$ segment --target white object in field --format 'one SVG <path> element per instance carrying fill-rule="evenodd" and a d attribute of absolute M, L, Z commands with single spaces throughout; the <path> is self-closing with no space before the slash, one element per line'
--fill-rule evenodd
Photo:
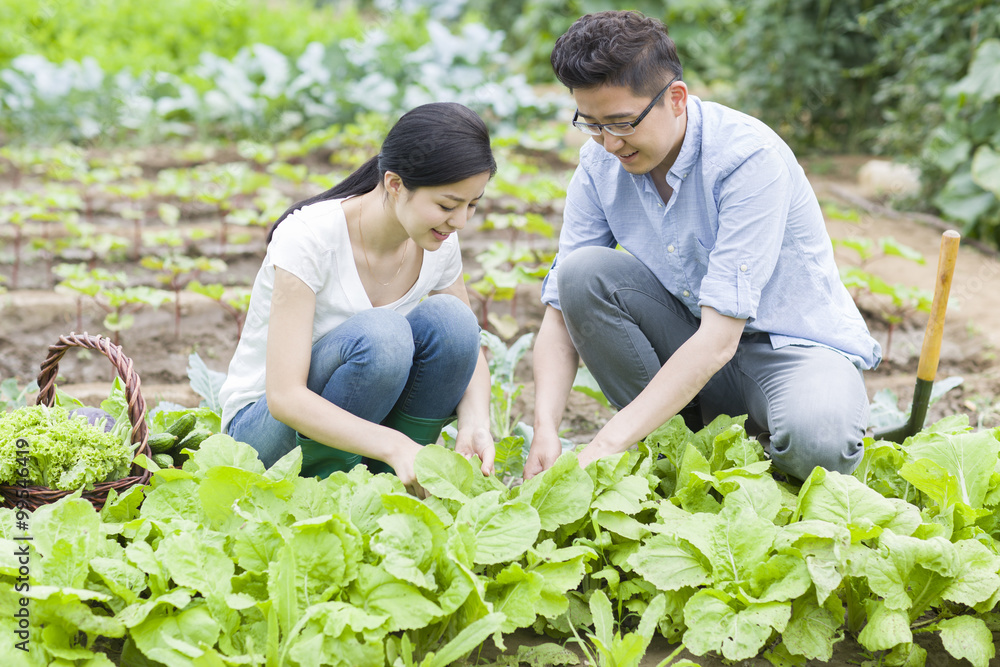
<path fill-rule="evenodd" d="M 883 160 L 870 160 L 861 167 L 858 174 L 859 185 L 863 196 L 870 197 L 890 196 L 895 197 L 912 196 L 918 194 L 920 190 L 920 171 L 912 166 Z"/>

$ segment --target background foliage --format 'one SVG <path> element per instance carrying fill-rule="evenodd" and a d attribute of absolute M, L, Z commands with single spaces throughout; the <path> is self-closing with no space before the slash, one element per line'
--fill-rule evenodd
<path fill-rule="evenodd" d="M 637 9 L 665 21 L 678 45 L 687 80 L 696 93 L 753 114 L 771 125 L 798 151 L 884 153 L 922 168 L 925 189 L 916 205 L 961 223 L 967 236 L 1000 242 L 1000 188 L 994 167 L 1000 158 L 1000 115 L 995 113 L 1000 65 L 1000 5 L 986 0 L 743 0 L 602 2 L 598 0 L 348 0 L 321 1 L 189 0 L 149 2 L 93 0 L 0 0 L 0 136 L 7 142 L 160 140 L 169 136 L 229 137 L 275 141 L 350 120 L 363 111 L 392 114 L 430 99 L 460 100 L 488 116 L 496 128 L 514 134 L 570 103 L 553 78 L 547 61 L 553 41 L 581 14 L 616 7 Z"/>

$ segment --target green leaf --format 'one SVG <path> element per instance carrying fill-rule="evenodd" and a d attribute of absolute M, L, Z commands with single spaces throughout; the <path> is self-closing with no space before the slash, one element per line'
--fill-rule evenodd
<path fill-rule="evenodd" d="M 536 614 L 552 619 L 565 614 L 569 606 L 568 593 L 578 588 L 585 574 L 585 567 L 584 560 L 591 556 L 593 552 L 579 554 L 562 562 L 555 561 L 539 563 L 532 571 L 542 577 L 542 585 L 535 608 Z"/>
<path fill-rule="evenodd" d="M 957 572 L 959 565 L 954 546 L 945 539 L 937 537 L 926 540 L 896 535 L 887 529 L 879 538 L 879 552 L 867 560 L 863 567 L 869 586 L 873 592 L 883 598 L 882 604 L 888 609 L 914 613 L 919 601 L 912 595 L 931 593 L 933 602 L 937 602 L 934 592 L 943 590 L 950 578 Z M 917 578 L 926 578 L 926 585 L 918 585 Z M 927 573 L 933 573 L 940 576 L 930 578 Z"/>
<path fill-rule="evenodd" d="M 917 434 L 904 447 L 907 455 L 913 460 L 927 459 L 945 469 L 957 482 L 961 501 L 975 509 L 982 508 L 984 499 L 989 487 L 989 480 L 995 468 L 1000 450 L 1000 443 L 990 430 L 973 433 L 965 433 L 953 435 L 943 434 Z"/>
<path fill-rule="evenodd" d="M 198 497 L 198 486 L 196 482 L 190 479 L 180 479 L 161 484 L 147 492 L 147 496 L 142 506 L 142 518 L 150 519 L 164 524 L 173 523 L 176 527 L 187 526 L 194 528 L 204 519 Z"/>
<path fill-rule="evenodd" d="M 782 641 L 792 654 L 803 656 L 808 659 L 829 662 L 832 656 L 834 643 L 842 636 L 842 630 L 844 614 L 842 605 L 836 597 L 829 598 L 828 604 L 819 605 L 813 597 L 803 597 L 794 601 L 791 619 L 782 634 Z"/>
<path fill-rule="evenodd" d="M 482 565 L 517 560 L 536 540 L 541 527 L 540 521 L 537 511 L 521 499 L 501 504 L 498 501 L 500 494 L 499 490 L 482 494 L 463 506 L 456 517 L 456 522 L 463 522 L 469 525 L 475 537 L 475 549 L 474 563 Z"/>
<path fill-rule="evenodd" d="M 346 587 L 357 577 L 363 554 L 361 536 L 351 523 L 336 515 L 328 515 L 297 522 L 291 526 L 292 532 L 285 548 L 296 554 L 296 589 L 305 591 L 307 599 L 325 601 L 336 592 Z"/>
<path fill-rule="evenodd" d="M 775 526 L 769 521 L 758 516 L 743 506 L 733 506 L 722 509 L 710 534 L 712 548 L 708 553 L 712 566 L 713 581 L 714 585 L 721 588 L 724 582 L 741 582 L 749 579 L 751 569 L 764 560 L 770 550 L 776 531 Z"/>
<path fill-rule="evenodd" d="M 711 580 L 710 565 L 696 548 L 682 540 L 670 535 L 654 535 L 643 544 L 627 561 L 634 571 L 662 591 L 679 590 L 685 587 L 707 585 Z"/>
<path fill-rule="evenodd" d="M 897 510 L 891 502 L 853 477 L 817 467 L 801 487 L 796 515 L 807 521 L 812 519 L 840 523 L 848 527 L 854 541 L 870 538 L 879 535 L 882 526 L 897 516 Z"/>
<path fill-rule="evenodd" d="M 491 613 L 475 621 L 461 630 L 451 641 L 421 663 L 421 667 L 448 667 L 467 655 L 486 640 L 491 635 L 500 630 L 505 620 L 503 614 Z"/>
<path fill-rule="evenodd" d="M 950 474 L 948 470 L 934 461 L 927 459 L 919 459 L 905 463 L 899 470 L 898 474 L 920 491 L 924 493 L 934 504 L 941 508 L 951 507 L 960 502 L 962 496 L 958 478 Z"/>
<path fill-rule="evenodd" d="M 595 630 L 594 633 L 597 639 L 603 644 L 608 647 L 612 645 L 614 637 L 614 620 L 610 601 L 604 592 L 599 589 L 592 592 L 589 602 L 589 606 L 593 620 Z"/>
<path fill-rule="evenodd" d="M 794 600 L 805 595 L 812 584 L 812 579 L 805 561 L 801 557 L 779 554 L 766 559 L 752 568 L 750 578 L 750 585 L 756 599 L 761 602 L 781 601 Z"/>
<path fill-rule="evenodd" d="M 383 615 L 389 617 L 388 630 L 392 631 L 424 628 L 442 615 L 442 610 L 437 604 L 423 595 L 418 588 L 406 582 L 393 577 L 389 572 L 368 564 L 362 564 L 359 575 L 350 590 L 350 600 L 352 604 L 363 609 L 372 614 Z"/>
<path fill-rule="evenodd" d="M 140 601 L 139 597 L 147 588 L 146 575 L 136 567 L 122 560 L 99 557 L 93 559 L 88 563 L 91 569 L 110 591 L 121 599 L 124 605 L 129 605 Z"/>
<path fill-rule="evenodd" d="M 881 601 L 869 599 L 866 603 L 868 622 L 857 637 L 860 644 L 871 651 L 889 650 L 900 644 L 910 644 L 913 640 L 909 618 L 905 611 L 890 609 Z"/>
<path fill-rule="evenodd" d="M 982 41 L 977 48 L 967 74 L 949 89 L 949 95 L 968 95 L 974 99 L 989 102 L 1000 96 L 1000 40 L 993 38 Z"/>
<path fill-rule="evenodd" d="M 954 548 L 959 561 L 954 578 L 940 595 L 943 599 L 973 607 L 992 598 L 1000 589 L 1000 557 L 987 546 L 976 540 L 966 539 L 955 543 Z"/>
<path fill-rule="evenodd" d="M 886 663 L 895 667 L 925 667 L 927 655 L 927 650 L 916 644 L 899 644 L 886 656 Z"/>
<path fill-rule="evenodd" d="M 967 232 L 996 204 L 997 199 L 994 194 L 981 188 L 974 182 L 971 170 L 971 163 L 967 163 L 952 174 L 943 188 L 933 198 L 934 205 L 939 208 L 945 217 L 965 223 Z"/>
<path fill-rule="evenodd" d="M 996 656 L 996 648 L 993 641 L 993 636 L 986 624 L 982 619 L 969 616 L 960 616 L 941 621 L 938 625 L 942 643 L 947 651 L 957 659 L 966 659 L 975 667 L 989 667 L 989 662 Z"/>
<path fill-rule="evenodd" d="M 198 476 L 204 476 L 211 468 L 219 466 L 227 466 L 262 475 L 265 473 L 265 468 L 256 451 L 250 445 L 240 442 L 225 434 L 215 434 L 204 440 L 185 465 L 183 470 L 192 472 Z"/>
<path fill-rule="evenodd" d="M 381 663 L 384 658 L 384 647 L 383 643 L 385 616 L 369 614 L 347 603 L 336 601 L 311 605 L 285 646 L 282 655 L 282 664 L 322 664 L 337 667 L 353 667 L 357 665 Z"/>
<path fill-rule="evenodd" d="M 610 402 L 606 397 L 590 371 L 586 366 L 580 366 L 574 379 L 572 389 L 581 393 L 595 400 L 608 409 L 612 409 Z"/>
<path fill-rule="evenodd" d="M 746 660 L 757 655 L 775 630 L 781 631 L 785 628 L 791 614 L 791 605 L 787 603 L 773 603 L 753 604 L 738 612 L 710 590 L 701 590 L 689 599 L 684 608 L 684 619 L 688 629 L 684 634 L 684 644 L 694 655 L 704 655 L 710 651 L 717 651 L 730 660 Z"/>
<path fill-rule="evenodd" d="M 592 508 L 609 512 L 619 512 L 630 515 L 638 513 L 642 508 L 642 504 L 650 495 L 649 483 L 645 477 L 637 475 L 628 475 L 598 493 L 592 502 Z"/>
<path fill-rule="evenodd" d="M 622 512 L 610 512 L 598 510 L 594 514 L 594 519 L 601 528 L 627 539 L 635 541 L 641 541 L 650 535 L 650 531 L 647 525 Z"/>
<path fill-rule="evenodd" d="M 202 406 L 207 407 L 218 414 L 222 413 L 222 406 L 218 396 L 226 377 L 226 373 L 210 370 L 198 354 L 195 352 L 189 355 L 187 373 L 193 390 L 202 397 Z"/>
<path fill-rule="evenodd" d="M 32 513 L 31 528 L 34 545 L 40 555 L 44 584 L 72 588 L 83 588 L 89 572 L 89 561 L 97 556 L 101 544 L 104 540 L 99 517 L 91 503 L 78 497 L 66 497 L 55 503 L 44 505 Z"/>
<path fill-rule="evenodd" d="M 192 664 L 192 660 L 203 655 L 204 651 L 202 647 L 214 646 L 219 636 L 221 628 L 205 605 L 199 605 L 168 615 L 158 610 L 147 617 L 145 621 L 132 628 L 130 635 L 139 649 L 149 658 L 167 665 Z"/>
<path fill-rule="evenodd" d="M 590 510 L 594 487 L 593 479 L 580 467 L 576 455 L 572 452 L 564 452 L 549 470 L 530 479 L 521 486 L 519 498 L 530 504 L 537 511 L 542 530 L 551 531 L 580 519 Z"/>
<path fill-rule="evenodd" d="M 436 583 L 430 570 L 433 563 L 433 537 L 431 529 L 416 516 L 398 513 L 383 516 L 378 521 L 381 531 L 372 538 L 371 551 L 383 557 L 381 564 L 391 575 L 421 588 L 432 590 L 436 588 Z"/>
<path fill-rule="evenodd" d="M 159 542 L 155 552 L 157 558 L 177 585 L 190 588 L 199 592 L 206 598 L 215 597 L 223 600 L 231 591 L 231 579 L 235 572 L 235 564 L 219 545 L 213 544 L 207 533 L 181 532 L 168 535 Z"/>
<path fill-rule="evenodd" d="M 495 452 L 495 476 L 501 480 L 507 477 L 519 477 L 523 475 L 524 458 L 523 449 L 525 438 L 518 435 L 512 435 L 501 439 L 496 443 Z"/>
<path fill-rule="evenodd" d="M 527 627 L 533 623 L 537 615 L 536 607 L 544 582 L 543 576 L 537 572 L 526 571 L 516 562 L 505 567 L 492 581 L 487 581 L 487 600 L 492 603 L 494 611 L 502 613 L 507 617 L 501 629 L 505 633 L 512 632 L 518 628 Z"/>
<path fill-rule="evenodd" d="M 476 471 L 469 460 L 454 451 L 438 445 L 429 445 L 421 448 L 416 457 L 414 467 L 418 480 L 425 489 L 437 497 L 463 502 L 468 502 Z"/>
<path fill-rule="evenodd" d="M 718 471 L 716 475 L 718 489 L 724 496 L 724 507 L 742 506 L 754 514 L 768 521 L 773 522 L 783 507 L 781 491 L 772 475 L 768 474 L 760 475 L 750 474 L 744 469 L 737 468 L 732 470 Z"/>

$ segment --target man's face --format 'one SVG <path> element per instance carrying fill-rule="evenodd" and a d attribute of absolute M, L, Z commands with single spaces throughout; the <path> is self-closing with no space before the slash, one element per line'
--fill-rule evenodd
<path fill-rule="evenodd" d="M 621 137 L 603 131 L 593 139 L 618 158 L 623 168 L 631 174 L 645 174 L 659 167 L 658 172 L 666 173 L 675 160 L 682 144 L 686 125 L 687 88 L 683 81 L 676 81 L 666 92 L 662 100 L 654 106 L 636 127 L 633 134 Z M 650 102 L 652 98 L 636 96 L 628 87 L 605 85 L 594 88 L 576 89 L 572 92 L 579 112 L 578 120 L 589 123 L 609 123 L 635 121 Z"/>

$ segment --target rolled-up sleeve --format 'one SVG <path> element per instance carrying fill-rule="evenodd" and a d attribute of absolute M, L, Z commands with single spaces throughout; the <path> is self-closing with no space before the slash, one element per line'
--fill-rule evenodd
<path fill-rule="evenodd" d="M 718 198 L 718 234 L 708 259 L 708 270 L 699 288 L 699 305 L 711 307 L 721 314 L 751 322 L 756 318 L 762 290 L 771 277 L 780 253 L 790 206 L 790 176 L 785 163 L 773 149 L 766 147 L 757 150 L 721 181 Z"/>
<path fill-rule="evenodd" d="M 578 248 L 593 246 L 615 247 L 617 243 L 597 195 L 597 188 L 591 176 L 581 163 L 576 170 L 568 186 L 562 227 L 560 232 L 558 252 L 549 271 L 543 281 L 541 297 L 542 302 L 560 310 L 557 283 L 559 261 Z"/>

